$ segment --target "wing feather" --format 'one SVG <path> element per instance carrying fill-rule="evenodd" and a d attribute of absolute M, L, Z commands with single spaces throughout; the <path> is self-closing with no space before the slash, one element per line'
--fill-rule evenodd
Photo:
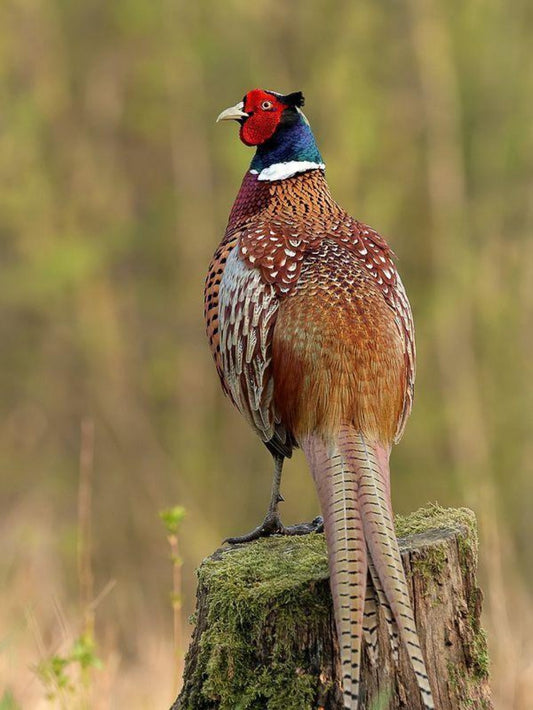
<path fill-rule="evenodd" d="M 237 247 L 228 257 L 219 291 L 219 314 L 221 370 L 224 385 L 234 404 L 266 443 L 276 437 L 277 424 L 273 409 L 273 387 L 271 371 L 271 351 L 272 333 L 278 308 L 278 299 L 274 287 L 262 279 L 260 272 L 244 263 Z"/>

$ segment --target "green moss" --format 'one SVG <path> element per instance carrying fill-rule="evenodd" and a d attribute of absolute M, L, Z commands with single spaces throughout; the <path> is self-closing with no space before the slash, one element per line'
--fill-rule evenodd
<path fill-rule="evenodd" d="M 465 672 L 452 663 L 447 664 L 449 682 L 459 703 L 457 710 L 468 710 L 475 707 L 475 702 L 469 693 L 468 684 L 468 678 Z"/>
<path fill-rule="evenodd" d="M 433 606 L 440 604 L 441 600 L 437 592 L 439 583 L 445 571 L 448 560 L 446 544 L 440 543 L 427 548 L 423 552 L 419 552 L 412 562 L 413 573 L 424 581 L 425 589 L 424 594 L 434 596 Z"/>
<path fill-rule="evenodd" d="M 493 707 L 487 696 L 480 695 L 478 682 L 476 680 L 477 676 L 475 671 L 469 674 L 461 667 L 449 662 L 447 665 L 449 683 L 458 701 L 458 710 L 469 710 L 472 708 L 479 710 L 488 710 Z"/>
<path fill-rule="evenodd" d="M 474 512 L 467 508 L 443 508 L 437 504 L 430 504 L 406 516 L 395 516 L 395 524 L 397 535 L 400 537 L 427 532 L 436 529 L 466 529 L 467 533 L 464 537 L 465 548 L 477 561 L 477 553 L 478 543 L 476 518 Z"/>
<path fill-rule="evenodd" d="M 230 591 L 238 597 L 243 595 L 250 604 L 250 596 L 256 603 L 265 598 L 277 597 L 281 593 L 291 591 L 299 582 L 303 584 L 320 578 L 327 579 L 329 575 L 328 571 L 325 538 L 320 534 L 313 534 L 294 538 L 278 537 L 264 538 L 250 544 L 223 549 L 214 556 L 204 561 L 198 573 L 200 583 L 217 586 L 222 585 L 226 591 Z M 249 583 L 254 586 L 248 588 Z"/>
<path fill-rule="evenodd" d="M 407 516 L 395 516 L 395 525 L 398 536 L 403 537 L 426 532 L 437 529 L 451 529 L 464 531 L 464 534 L 458 536 L 459 556 L 462 569 L 466 572 L 472 565 L 477 566 L 478 554 L 478 542 L 476 518 L 474 512 L 467 508 L 443 508 L 437 504 L 430 504 Z M 442 559 L 435 559 L 438 568 L 434 571 L 439 571 L 439 560 L 442 566 Z M 427 574 L 432 574 L 430 569 Z"/>
<path fill-rule="evenodd" d="M 453 509 L 443 508 L 436 504 L 430 504 L 407 516 L 395 516 L 395 526 L 399 538 L 426 533 L 432 530 L 451 529 L 463 533 L 457 536 L 459 548 L 460 563 L 463 567 L 477 563 L 477 549 L 478 543 L 475 513 L 466 508 Z M 443 542 L 438 542 L 425 548 L 424 552 L 417 556 L 413 563 L 413 569 L 425 582 L 429 591 L 437 580 L 442 577 L 447 565 L 447 545 Z"/>
<path fill-rule="evenodd" d="M 202 636 L 196 681 L 197 691 L 187 707 L 207 707 L 216 702 L 220 710 L 304 710 L 312 708 L 318 685 L 318 677 L 301 669 L 309 667 L 309 659 L 301 658 L 293 631 L 299 624 L 309 626 L 328 623 L 328 571 L 324 535 L 311 535 L 300 538 L 271 538 L 240 547 L 228 549 L 205 561 L 199 571 L 199 583 L 209 590 L 209 604 L 207 630 Z M 268 618 L 275 606 L 276 612 L 275 628 L 269 628 Z M 268 659 L 260 657 L 266 647 L 270 648 Z M 265 634 L 269 636 L 265 644 Z"/>
<path fill-rule="evenodd" d="M 380 691 L 378 698 L 371 704 L 370 710 L 387 710 L 390 705 L 392 696 L 392 692 L 390 688 Z"/>
<path fill-rule="evenodd" d="M 457 665 L 448 660 L 447 665 L 448 677 L 450 685 L 453 690 L 457 692 L 460 686 L 459 682 Z"/>
<path fill-rule="evenodd" d="M 428 548 L 413 561 L 413 568 L 416 573 L 423 578 L 427 585 L 436 578 L 440 578 L 445 568 L 447 561 L 446 545 L 442 544 L 436 544 Z"/>
<path fill-rule="evenodd" d="M 475 628 L 479 624 L 474 625 L 474 634 L 471 651 L 472 659 L 472 671 L 475 677 L 482 679 L 489 677 L 489 667 L 490 663 L 489 659 L 486 632 L 481 628 Z"/>

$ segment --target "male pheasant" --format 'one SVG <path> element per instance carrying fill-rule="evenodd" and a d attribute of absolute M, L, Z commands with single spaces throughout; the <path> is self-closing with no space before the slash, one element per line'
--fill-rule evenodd
<path fill-rule="evenodd" d="M 284 529 L 277 512 L 282 464 L 296 446 L 302 448 L 314 477 L 323 515 L 328 550 L 331 589 L 341 655 L 344 708 L 358 709 L 362 636 L 376 649 L 376 602 L 383 606 L 393 644 L 400 637 L 408 652 L 426 710 L 434 707 L 394 529 L 390 496 L 389 457 L 392 444 L 399 440 L 411 409 L 415 371 L 415 347 L 411 309 L 387 243 L 377 232 L 348 215 L 332 198 L 324 174 L 325 167 L 308 122 L 301 110 L 304 100 L 301 91 L 286 95 L 258 89 L 249 92 L 239 104 L 223 111 L 217 119 L 238 121 L 241 141 L 257 149 L 231 212 L 226 233 L 211 262 L 205 286 L 205 313 L 208 337 L 223 389 L 274 455 L 275 472 L 271 503 L 265 522 L 251 534 L 234 540 L 250 540 L 267 533 L 303 533 L 308 528 Z"/>

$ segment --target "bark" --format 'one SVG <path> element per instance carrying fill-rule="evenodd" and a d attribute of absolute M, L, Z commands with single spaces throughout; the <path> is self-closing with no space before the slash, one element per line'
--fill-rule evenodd
<path fill-rule="evenodd" d="M 197 599 L 196 626 L 186 661 L 182 691 L 170 710 L 315 710 L 341 710 L 340 666 L 329 591 L 325 542 L 322 534 L 288 538 L 274 537 L 246 545 L 220 549 L 200 566 Z M 492 704 L 488 681 L 488 660 L 485 635 L 480 626 L 482 595 L 476 583 L 477 539 L 475 516 L 466 509 L 448 510 L 432 506 L 397 521 L 403 560 L 437 710 L 491 710 Z M 365 645 L 362 672 L 363 697 L 360 710 L 422 710 L 419 692 L 405 652 L 401 647 L 398 661 L 394 659 L 384 620 L 381 616 L 378 661 L 372 662 Z"/>

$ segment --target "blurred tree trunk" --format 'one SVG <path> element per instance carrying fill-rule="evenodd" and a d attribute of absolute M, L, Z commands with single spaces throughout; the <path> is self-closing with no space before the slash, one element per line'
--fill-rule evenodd
<path fill-rule="evenodd" d="M 200 567 L 195 633 L 187 656 L 183 689 L 171 710 L 249 708 L 272 710 L 341 709 L 340 665 L 329 590 L 324 536 L 314 535 L 301 538 L 271 538 L 252 544 L 219 550 Z M 475 518 L 469 510 L 445 510 L 433 507 L 417 512 L 398 525 L 399 531 L 413 533 L 399 540 L 437 710 L 455 710 L 462 707 L 483 710 L 492 708 L 488 679 L 485 636 L 480 627 L 481 591 L 476 587 L 477 541 Z M 363 694 L 362 710 L 380 708 L 422 710 L 420 695 L 407 656 L 401 647 L 398 661 L 394 659 L 384 618 L 380 615 L 378 659 L 372 660 L 365 646 L 362 674 Z"/>

